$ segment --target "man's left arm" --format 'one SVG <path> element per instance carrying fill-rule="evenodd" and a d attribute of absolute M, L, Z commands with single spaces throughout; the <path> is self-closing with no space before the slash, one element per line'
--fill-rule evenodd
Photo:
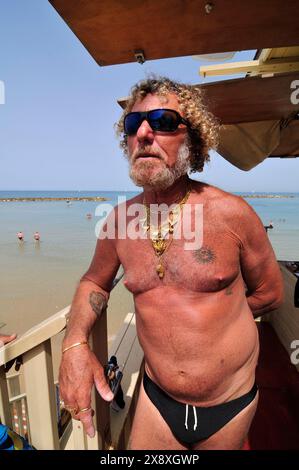
<path fill-rule="evenodd" d="M 283 301 L 283 282 L 281 272 L 272 247 L 264 227 L 261 221 L 253 209 L 245 202 L 246 206 L 242 212 L 242 222 L 239 227 L 240 227 L 242 243 L 240 259 L 242 274 L 248 290 L 246 295 L 248 303 L 255 318 L 279 307 Z"/>

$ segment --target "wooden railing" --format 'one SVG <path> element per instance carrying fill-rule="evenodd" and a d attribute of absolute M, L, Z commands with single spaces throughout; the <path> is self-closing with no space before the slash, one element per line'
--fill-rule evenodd
<path fill-rule="evenodd" d="M 103 449 L 111 447 L 126 446 L 127 440 L 119 426 L 124 427 L 128 421 L 127 417 L 134 412 L 136 394 L 139 383 L 139 376 L 143 355 L 136 336 L 135 317 L 133 313 L 128 314 L 121 329 L 111 347 L 110 355 L 117 352 L 120 368 L 123 369 L 125 379 L 123 385 L 126 403 L 126 407 L 117 414 L 111 411 L 109 406 L 93 389 L 92 396 L 92 406 L 95 411 L 94 419 L 96 430 L 96 436 L 91 439 L 84 432 L 80 421 L 70 420 L 65 429 L 63 435 L 59 437 L 58 428 L 57 397 L 56 386 L 54 382 L 51 340 L 66 328 L 69 306 L 31 329 L 13 342 L 0 349 L 0 417 L 2 422 L 15 429 L 11 408 L 21 403 L 28 413 L 27 426 L 29 426 L 28 433 L 31 442 L 36 449 Z M 107 363 L 108 355 L 107 326 L 107 315 L 105 311 L 93 327 L 90 344 L 95 354 L 102 364 Z M 13 360 L 22 356 L 22 370 L 25 386 L 25 393 L 19 396 L 9 398 L 7 379 L 4 367 L 8 362 Z M 120 423 L 116 426 L 112 424 L 114 420 Z"/>
<path fill-rule="evenodd" d="M 23 335 L 12 343 L 5 345 L 0 356 L 0 412 L 1 420 L 10 427 L 13 427 L 7 383 L 4 367 L 5 364 L 21 356 L 23 364 L 22 367 L 26 390 L 26 401 L 29 419 L 31 440 L 34 446 L 39 449 L 59 449 L 59 442 L 57 422 L 57 416 L 54 379 L 53 372 L 51 339 L 65 328 L 67 320 L 67 315 L 69 311 L 69 306 L 28 331 Z"/>
<path fill-rule="evenodd" d="M 12 419 L 13 430 L 24 437 L 28 440 L 31 440 L 30 437 L 28 418 L 27 402 L 25 393 L 13 397 L 9 399 L 10 403 L 10 407 Z"/>

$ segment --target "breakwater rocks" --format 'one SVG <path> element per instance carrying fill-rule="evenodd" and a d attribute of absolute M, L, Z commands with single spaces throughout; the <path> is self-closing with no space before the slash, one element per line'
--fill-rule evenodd
<path fill-rule="evenodd" d="M 292 198 L 296 197 L 294 195 L 286 194 L 256 194 L 252 193 L 254 194 L 247 194 L 241 195 L 241 197 L 246 198 Z"/>
<path fill-rule="evenodd" d="M 42 202 L 51 201 L 49 202 L 56 201 L 64 201 L 68 203 L 72 201 L 104 201 L 108 200 L 107 198 L 103 197 L 93 197 L 85 196 L 87 197 L 81 196 L 83 197 L 68 197 L 70 198 L 62 197 L 20 197 L 4 198 L 0 198 L 0 202 Z"/>

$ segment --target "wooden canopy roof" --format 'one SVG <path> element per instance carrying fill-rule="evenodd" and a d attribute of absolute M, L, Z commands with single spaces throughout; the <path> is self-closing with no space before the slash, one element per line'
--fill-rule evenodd
<path fill-rule="evenodd" d="M 135 51 L 143 50 L 145 60 L 219 52 L 277 47 L 299 44 L 298 3 L 293 0 L 252 0 L 248 1 L 234 0 L 143 0 L 49 0 L 54 7 L 99 65 L 111 65 L 136 61 Z"/>

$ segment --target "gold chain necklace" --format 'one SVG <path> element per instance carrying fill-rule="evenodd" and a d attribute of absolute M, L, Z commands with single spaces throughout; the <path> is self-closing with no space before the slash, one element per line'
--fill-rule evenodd
<path fill-rule="evenodd" d="M 143 200 L 143 204 L 146 210 L 146 223 L 144 227 L 149 233 L 153 248 L 156 256 L 158 257 L 159 261 L 156 267 L 156 272 L 160 279 L 163 279 L 165 272 L 165 268 L 162 262 L 162 258 L 172 243 L 173 237 L 167 242 L 166 235 L 173 235 L 174 227 L 180 218 L 182 210 L 184 205 L 188 199 L 191 192 L 191 188 L 189 184 L 189 188 L 186 193 L 182 200 L 169 212 L 169 216 L 167 222 L 158 225 L 158 227 L 154 227 L 153 231 L 150 220 L 151 218 L 150 205 L 147 205 Z"/>

